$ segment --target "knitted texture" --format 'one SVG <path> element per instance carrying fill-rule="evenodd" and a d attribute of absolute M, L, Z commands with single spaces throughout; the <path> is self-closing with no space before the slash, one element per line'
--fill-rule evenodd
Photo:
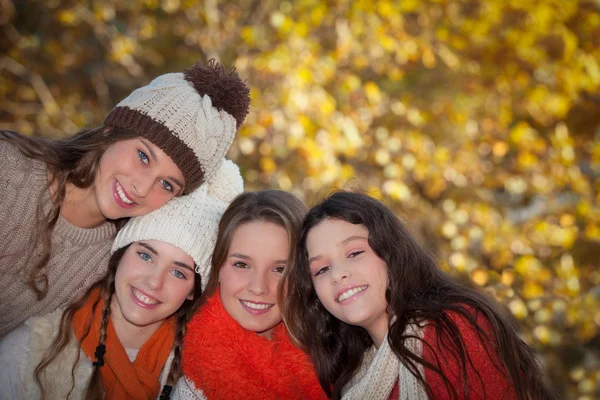
<path fill-rule="evenodd" d="M 194 399 L 226 400 L 235 399 L 258 400 L 301 400 L 325 400 L 326 396 L 319 383 L 308 355 L 293 345 L 289 339 L 285 325 L 281 323 L 274 328 L 271 340 L 243 328 L 227 313 L 221 301 L 220 292 L 218 291 L 209 298 L 188 324 L 182 356 L 182 367 L 185 378 L 179 380 L 174 389 L 177 399 Z"/>
<path fill-rule="evenodd" d="M 137 89 L 124 99 L 109 113 L 104 124 L 136 132 L 145 137 L 163 150 L 175 163 L 183 173 L 186 182 L 185 194 L 189 193 L 214 175 L 233 140 L 236 130 L 239 116 L 228 113 L 226 107 L 214 107 L 211 94 L 217 103 L 230 102 L 238 105 L 240 101 L 244 117 L 247 113 L 249 102 L 249 90 L 233 70 L 227 73 L 221 66 L 211 61 L 207 67 L 198 63 L 184 73 L 170 73 L 157 77 L 148 85 Z M 197 81 L 200 76 L 211 78 L 227 85 L 222 91 L 205 90 Z M 196 77 L 196 81 L 189 81 L 185 76 Z"/>
<path fill-rule="evenodd" d="M 362 399 L 379 400 L 387 400 L 396 382 L 400 383 L 399 400 L 426 400 L 428 397 L 425 389 L 418 380 L 399 360 L 391 348 L 386 334 L 382 343 L 378 350 L 371 348 L 365 355 L 360 369 L 344 389 L 342 399 L 347 400 L 358 400 Z M 423 338 L 424 329 L 410 323 L 406 328 L 405 335 L 413 336 L 405 341 L 407 346 L 414 355 L 421 356 L 422 352 L 422 342 L 414 336 Z M 418 367 L 422 376 L 425 376 L 422 365 Z"/>
<path fill-rule="evenodd" d="M 448 338 L 440 339 L 438 326 L 430 322 L 425 329 L 425 343 L 429 344 L 423 347 L 423 358 L 428 362 L 435 365 L 440 361 L 440 367 L 450 382 L 450 387 L 454 389 L 459 399 L 495 399 L 514 400 L 518 397 L 509 382 L 507 372 L 499 359 L 497 349 L 492 345 L 482 342 L 476 330 L 465 317 L 456 312 L 447 312 L 448 316 L 456 325 L 465 345 L 465 350 L 471 360 L 467 362 L 465 376 L 456 353 L 450 346 Z M 453 393 L 449 392 L 442 377 L 430 369 L 426 369 L 425 378 L 432 391 L 431 396 L 437 400 L 449 400 L 455 398 Z M 470 311 L 476 319 L 477 323 L 488 335 L 493 335 L 489 322 L 481 313 L 471 309 Z M 466 392 L 464 387 L 465 381 L 469 385 Z"/>
<path fill-rule="evenodd" d="M 143 216 L 131 218 L 119 232 L 112 246 L 112 252 L 133 242 L 145 240 L 157 240 L 171 244 L 181 249 L 192 257 L 196 265 L 196 272 L 201 275 L 202 289 L 207 284 L 212 253 L 216 240 L 219 222 L 223 213 L 231 201 L 243 191 L 243 182 L 238 168 L 231 160 L 224 160 L 213 178 L 202 185 L 188 196 L 176 197 L 159 209 Z"/>
<path fill-rule="evenodd" d="M 52 234 L 52 255 L 42 272 L 48 276 L 48 293 L 40 302 L 27 283 L 31 267 L 41 257 L 43 250 L 40 242 L 32 246 L 38 226 L 37 206 L 41 196 L 44 212 L 48 211 L 51 206 L 50 194 L 47 189 L 47 168 L 43 163 L 26 157 L 18 149 L 8 142 L 0 142 L 0 159 L 2 163 L 0 178 L 0 257 L 0 281 L 2 288 L 0 292 L 0 338 L 18 326 L 31 316 L 44 314 L 71 303 L 81 297 L 90 286 L 105 274 L 110 253 L 110 247 L 116 230 L 112 222 L 106 222 L 96 228 L 88 229 L 76 227 L 60 215 Z"/>
<path fill-rule="evenodd" d="M 4 368 L 0 369 L 0 381 L 4 384 L 0 398 L 21 399 L 39 399 L 41 396 L 39 388 L 34 379 L 34 372 L 40 361 L 50 347 L 59 330 L 64 309 L 59 309 L 51 313 L 30 318 L 17 329 L 13 331 L 0 341 L 0 363 Z M 92 362 L 80 348 L 77 340 L 72 339 L 47 367 L 42 377 L 42 382 L 46 391 L 46 399 L 84 399 L 85 391 L 93 370 Z M 173 360 L 172 350 L 160 374 L 160 388 L 166 383 L 168 372 Z M 139 350 L 126 349 L 129 361 L 133 362 L 139 355 Z"/>
<path fill-rule="evenodd" d="M 451 348 L 447 338 L 440 338 L 437 324 L 428 320 L 422 328 L 408 326 L 405 334 L 412 331 L 414 336 L 424 337 L 424 342 L 414 339 L 407 339 L 407 345 L 414 354 L 419 355 L 428 363 L 436 366 L 441 369 L 449 380 L 450 388 L 457 392 L 449 391 L 442 377 L 431 369 L 425 369 L 424 377 L 431 390 L 431 399 L 442 400 L 459 399 L 499 399 L 514 400 L 518 397 L 508 382 L 506 370 L 502 366 L 495 348 L 482 342 L 476 331 L 465 317 L 455 312 L 447 312 L 448 316 L 456 325 L 465 345 L 465 350 L 471 360 L 467 362 L 465 377 L 457 355 Z M 420 392 L 419 396 L 427 396 L 417 379 L 400 363 L 390 349 L 387 339 L 377 352 L 372 348 L 365 354 L 361 368 L 345 388 L 343 399 L 360 397 L 348 397 L 357 393 L 365 393 L 367 399 L 378 398 L 384 394 L 372 385 L 372 392 L 365 390 L 366 384 L 374 384 L 369 377 L 384 375 L 378 378 L 386 382 L 386 386 L 394 378 L 395 362 L 399 363 L 399 373 L 395 375 L 396 383 L 386 399 L 416 399 L 428 397 L 415 397 L 415 391 Z M 487 320 L 483 315 L 472 310 L 478 324 L 491 336 L 491 329 Z M 419 365 L 419 370 L 423 375 L 423 367 Z M 465 381 L 468 387 L 465 392 Z"/>

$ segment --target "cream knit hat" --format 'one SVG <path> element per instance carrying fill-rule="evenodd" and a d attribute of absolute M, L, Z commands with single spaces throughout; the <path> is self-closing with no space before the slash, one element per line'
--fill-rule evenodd
<path fill-rule="evenodd" d="M 211 59 L 206 66 L 198 63 L 183 73 L 170 73 L 158 77 L 146 86 L 136 89 L 113 109 L 104 121 L 105 125 L 139 133 L 164 151 L 180 169 L 185 179 L 185 194 L 190 193 L 215 173 L 232 142 L 236 131 L 242 124 L 247 114 L 250 100 L 248 87 L 240 79 L 234 69 L 228 71 Z"/>
<path fill-rule="evenodd" d="M 143 216 L 131 218 L 118 233 L 112 247 L 113 252 L 136 241 L 149 240 L 156 240 L 168 243 L 179 248 L 191 256 L 196 265 L 196 272 L 201 275 L 202 290 L 206 286 L 210 269 L 210 263 L 217 235 L 219 222 L 223 213 L 233 199 L 243 191 L 243 182 L 238 167 L 231 160 L 223 160 L 215 176 L 203 184 L 188 196 L 176 197 L 160 208 Z"/>

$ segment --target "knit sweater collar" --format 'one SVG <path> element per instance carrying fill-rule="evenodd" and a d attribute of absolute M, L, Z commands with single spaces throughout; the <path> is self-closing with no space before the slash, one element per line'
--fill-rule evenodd
<path fill-rule="evenodd" d="M 272 341 L 244 329 L 228 315 L 221 302 L 218 290 L 193 318 L 188 325 L 184 345 L 182 360 L 183 371 L 186 378 L 209 399 L 326 399 L 325 395 L 319 384 L 308 356 L 292 344 L 283 323 L 279 324 L 273 331 Z"/>
<path fill-rule="evenodd" d="M 70 222 L 60 214 L 53 231 L 53 237 L 59 240 L 64 240 L 78 246 L 86 246 L 106 240 L 112 239 L 116 232 L 115 224 L 107 220 L 96 228 L 82 228 L 75 225 Z M 32 173 L 36 184 L 32 186 L 36 191 L 39 188 L 44 188 L 41 194 L 44 212 L 49 212 L 52 203 L 48 186 L 48 168 L 42 161 L 34 160 L 32 167 Z"/>

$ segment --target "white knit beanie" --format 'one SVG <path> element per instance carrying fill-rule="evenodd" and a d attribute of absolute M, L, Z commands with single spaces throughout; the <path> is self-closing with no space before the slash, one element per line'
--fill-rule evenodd
<path fill-rule="evenodd" d="M 206 65 L 198 63 L 183 73 L 170 73 L 158 77 L 146 86 L 136 89 L 113 109 L 104 121 L 105 125 L 134 132 L 146 138 L 164 151 L 180 169 L 185 179 L 185 194 L 194 190 L 203 182 L 211 178 L 231 145 L 236 131 L 243 122 L 247 114 L 250 100 L 249 89 L 233 69 L 228 71 L 212 59 Z"/>
<path fill-rule="evenodd" d="M 179 248 L 191 256 L 196 265 L 196 272 L 201 275 L 202 289 L 204 289 L 208 280 L 211 258 L 217 236 L 219 222 L 223 213 L 233 199 L 243 191 L 243 183 L 238 166 L 229 160 L 224 159 L 214 177 L 203 184 L 188 196 L 176 197 L 160 208 L 143 216 L 131 218 L 118 233 L 112 247 L 113 252 L 136 241 L 151 240 L 156 240 L 168 243 Z"/>

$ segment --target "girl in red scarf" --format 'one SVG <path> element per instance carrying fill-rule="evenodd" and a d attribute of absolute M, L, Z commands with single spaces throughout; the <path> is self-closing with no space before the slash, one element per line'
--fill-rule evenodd
<path fill-rule="evenodd" d="M 174 398 L 222 400 L 237 399 L 325 399 L 326 397 L 319 384 L 309 357 L 291 343 L 282 320 L 278 297 L 284 294 L 279 284 L 289 265 L 293 263 L 290 252 L 306 210 L 303 204 L 292 195 L 281 191 L 267 190 L 251 193 L 245 193 L 234 200 L 224 214 L 220 224 L 208 286 L 203 296 L 205 300 L 201 309 L 190 321 L 184 341 L 183 362 L 184 378 L 179 380 L 174 390 Z"/>
<path fill-rule="evenodd" d="M 0 344 L 0 385 L 4 399 L 60 398 L 134 400 L 156 399 L 162 390 L 161 399 L 168 398 L 173 384 L 179 378 L 181 346 L 187 324 L 200 299 L 202 287 L 201 276 L 207 275 L 211 253 L 216 239 L 217 225 L 223 212 L 234 196 L 242 192 L 243 184 L 238 168 L 232 162 L 223 160 L 216 174 L 190 195 L 174 199 L 162 208 L 144 216 L 131 219 L 118 234 L 115 240 L 106 276 L 92 287 L 81 300 L 68 308 L 28 320 L 24 326 L 10 333 Z"/>

